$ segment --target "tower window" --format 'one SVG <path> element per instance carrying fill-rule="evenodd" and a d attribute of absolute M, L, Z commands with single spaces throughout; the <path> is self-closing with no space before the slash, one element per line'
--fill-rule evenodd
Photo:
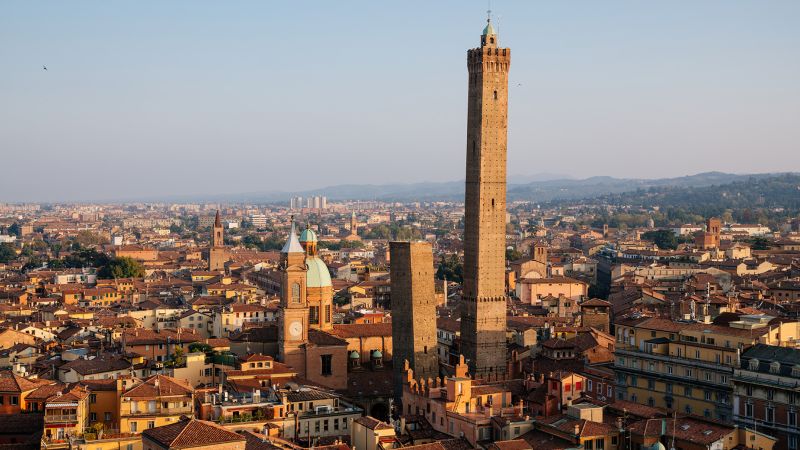
<path fill-rule="evenodd" d="M 495 199 L 492 199 L 491 202 L 492 207 L 494 208 L 495 206 Z"/>
<path fill-rule="evenodd" d="M 297 282 L 292 285 L 291 292 L 291 297 L 293 302 L 295 303 L 299 303 L 300 301 L 300 286 Z"/>
<path fill-rule="evenodd" d="M 490 43 L 493 44 L 494 44 L 494 38 L 492 38 L 494 37 L 490 38 Z"/>
<path fill-rule="evenodd" d="M 496 89 L 493 93 L 494 100 L 497 100 L 498 96 Z"/>

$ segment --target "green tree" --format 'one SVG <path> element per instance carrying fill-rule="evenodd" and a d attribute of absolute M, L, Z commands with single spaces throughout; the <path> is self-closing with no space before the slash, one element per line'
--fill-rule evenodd
<path fill-rule="evenodd" d="M 105 243 L 109 242 L 105 238 L 99 235 L 88 230 L 81 230 L 75 238 L 75 242 L 79 243 L 83 247 L 96 245 Z"/>
<path fill-rule="evenodd" d="M 756 237 L 750 240 L 751 250 L 768 250 L 771 246 L 770 241 L 762 237 Z"/>
<path fill-rule="evenodd" d="M 0 246 L 0 263 L 8 263 L 17 258 L 17 254 L 13 245 L 9 243 L 2 243 Z"/>
<path fill-rule="evenodd" d="M 204 353 L 209 354 L 213 352 L 213 348 L 208 344 L 202 343 L 196 342 L 198 343 L 191 343 L 188 348 L 190 353 L 200 352 Z"/>
<path fill-rule="evenodd" d="M 19 237 L 21 236 L 21 226 L 16 222 L 13 223 L 13 224 L 9 226 L 7 231 L 9 235 L 13 235 Z"/>
<path fill-rule="evenodd" d="M 509 261 L 513 261 L 521 259 L 523 255 L 522 254 L 521 252 L 515 249 L 511 248 L 507 248 L 506 251 L 506 260 Z"/>
<path fill-rule="evenodd" d="M 454 281 L 459 283 L 463 283 L 463 265 L 456 254 L 452 254 L 448 257 L 442 256 L 438 265 L 436 275 L 436 279 L 444 279 L 450 281 Z"/>
<path fill-rule="evenodd" d="M 144 267 L 140 262 L 128 257 L 121 257 L 112 259 L 98 271 L 98 275 L 102 278 L 136 278 L 143 277 L 145 273 Z"/>
<path fill-rule="evenodd" d="M 359 249 L 364 248 L 365 244 L 361 241 L 355 240 L 350 241 L 346 240 L 341 240 L 339 244 L 340 248 Z"/>
<path fill-rule="evenodd" d="M 678 245 L 678 240 L 675 234 L 671 230 L 663 229 L 659 230 L 649 231 L 642 234 L 643 239 L 653 242 L 661 249 L 676 249 Z"/>

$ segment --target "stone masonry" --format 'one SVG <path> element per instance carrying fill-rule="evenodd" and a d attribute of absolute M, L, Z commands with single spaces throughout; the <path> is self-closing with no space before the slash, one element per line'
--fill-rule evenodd
<path fill-rule="evenodd" d="M 437 350 L 436 321 L 436 301 L 434 283 L 434 268 L 431 244 L 425 242 L 390 242 L 391 274 L 392 336 L 395 396 L 398 400 L 402 399 L 402 380 L 404 376 L 404 364 L 406 359 L 416 378 L 439 378 Z"/>
<path fill-rule="evenodd" d="M 504 378 L 506 370 L 505 219 L 506 215 L 506 166 L 508 87 L 508 72 L 510 64 L 510 48 L 498 48 L 497 36 L 490 22 L 484 31 L 479 48 L 468 50 L 467 61 L 469 75 L 466 173 L 464 252 L 464 284 L 461 329 L 462 349 L 471 373 L 477 378 L 490 379 Z"/>

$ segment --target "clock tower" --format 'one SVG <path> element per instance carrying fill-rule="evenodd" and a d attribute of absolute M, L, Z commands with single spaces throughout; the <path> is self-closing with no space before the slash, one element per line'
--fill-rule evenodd
<path fill-rule="evenodd" d="M 279 268 L 281 275 L 281 298 L 280 303 L 281 315 L 279 323 L 279 349 L 281 361 L 301 373 L 305 373 L 305 351 L 303 347 L 308 341 L 308 327 L 309 309 L 306 297 L 306 273 L 308 269 L 306 262 L 306 252 L 299 242 L 296 234 L 294 221 L 293 220 L 289 238 L 281 251 L 281 256 Z"/>

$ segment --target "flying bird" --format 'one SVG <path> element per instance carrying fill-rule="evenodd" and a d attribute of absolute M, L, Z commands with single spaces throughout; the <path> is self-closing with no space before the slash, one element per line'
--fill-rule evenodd
<path fill-rule="evenodd" d="M 43 66 L 43 70 L 47 71 L 48 70 L 46 66 L 44 64 Z"/>

